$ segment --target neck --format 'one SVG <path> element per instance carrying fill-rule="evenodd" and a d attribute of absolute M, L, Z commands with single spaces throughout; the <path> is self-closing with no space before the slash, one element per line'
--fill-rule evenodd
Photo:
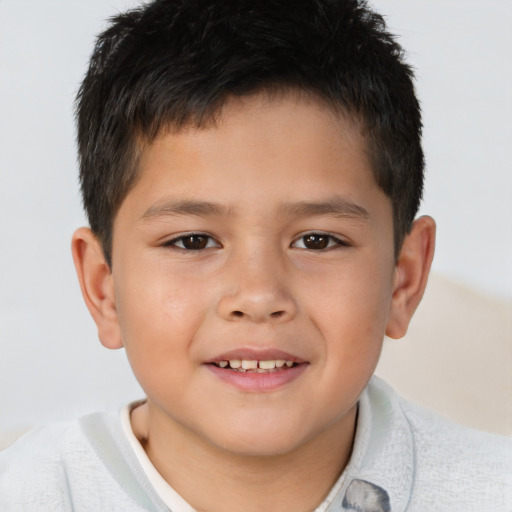
<path fill-rule="evenodd" d="M 151 416 L 151 405 L 145 404 L 132 411 L 132 428 L 153 464 L 166 481 L 198 512 L 225 512 L 243 510 L 253 512 L 264 510 L 268 512 L 311 512 L 324 500 L 348 463 L 354 438 L 356 417 L 356 405 L 352 410 L 312 439 L 284 454 L 265 456 L 250 456 L 233 453 L 218 447 L 195 435 L 179 424 L 167 421 L 164 428 L 156 415 Z"/>

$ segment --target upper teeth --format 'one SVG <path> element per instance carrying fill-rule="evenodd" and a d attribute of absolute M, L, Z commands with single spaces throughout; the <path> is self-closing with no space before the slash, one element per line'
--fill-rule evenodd
<path fill-rule="evenodd" d="M 228 361 L 224 360 L 217 363 L 222 369 L 228 366 L 233 369 L 244 369 L 242 370 L 257 369 L 269 370 L 271 369 L 280 368 L 284 366 L 291 367 L 293 366 L 294 362 L 289 360 L 244 360 L 234 359 Z"/>

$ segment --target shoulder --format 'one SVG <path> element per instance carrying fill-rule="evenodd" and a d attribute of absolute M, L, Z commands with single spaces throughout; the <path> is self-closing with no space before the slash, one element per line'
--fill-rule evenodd
<path fill-rule="evenodd" d="M 72 456 L 73 452 L 80 449 L 83 439 L 79 426 L 78 421 L 58 422 L 48 426 L 39 427 L 35 428 L 20 438 L 9 447 L 0 453 L 0 475 L 4 478 L 6 474 L 14 471 L 21 466 L 28 460 L 35 465 L 45 465 L 46 469 L 60 464 L 68 453 Z"/>
<path fill-rule="evenodd" d="M 512 439 L 507 437 L 480 431 L 456 424 L 430 411 L 405 401 L 401 401 L 401 407 L 413 433 L 415 449 L 417 485 L 434 485 L 446 488 L 450 492 L 459 489 L 465 494 L 477 492 L 481 498 L 487 497 L 494 499 L 500 495 L 507 498 L 507 502 L 512 508 Z"/>
<path fill-rule="evenodd" d="M 0 453 L 0 502 L 3 510 L 16 510 L 16 506 L 20 506 L 20 510 L 30 510 L 32 505 L 36 511 L 37 506 L 41 506 L 41 501 L 46 501 L 58 510 L 67 510 L 65 486 L 61 485 L 65 477 L 63 469 L 69 459 L 73 459 L 73 452 L 79 452 L 83 450 L 78 427 L 76 422 L 54 424 L 48 427 L 38 427 L 19 439 L 11 446 Z M 38 493 L 42 498 L 37 498 Z"/>
<path fill-rule="evenodd" d="M 481 508 L 470 508 L 479 505 L 486 510 L 504 510 L 506 505 L 512 511 L 512 438 L 479 431 L 456 424 L 431 411 L 409 402 L 398 396 L 389 386 L 378 379 L 373 379 L 370 393 L 373 404 L 387 402 L 393 411 L 394 428 L 410 431 L 410 440 L 413 463 L 412 504 L 417 500 L 425 506 L 429 503 L 438 503 L 455 507 L 465 507 L 465 510 L 481 510 Z"/>
<path fill-rule="evenodd" d="M 108 481 L 105 477 L 105 469 L 82 427 L 81 419 L 36 428 L 18 440 L 11 446 L 0 453 L 0 510 L 7 512 L 37 510 L 41 512 L 58 510 L 63 511 L 73 510 L 77 499 L 94 508 L 94 500 L 92 490 Z M 106 421 L 109 415 L 96 415 Z M 103 510 L 100 504 L 95 510 Z"/>
<path fill-rule="evenodd" d="M 442 454 L 445 460 L 448 455 L 452 461 L 462 463 L 466 471 L 473 471 L 484 465 L 490 465 L 496 470 L 509 469 L 509 477 L 512 477 L 512 438 L 477 430 L 457 424 L 434 412 L 399 398 L 400 407 L 413 433 L 415 444 L 417 449 L 416 456 L 421 460 L 434 462 Z"/>

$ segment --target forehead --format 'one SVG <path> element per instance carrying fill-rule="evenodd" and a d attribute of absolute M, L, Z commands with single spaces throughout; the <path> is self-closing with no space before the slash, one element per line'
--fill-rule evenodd
<path fill-rule="evenodd" d="M 261 199 L 276 201 L 276 207 L 282 208 L 283 203 L 324 201 L 340 195 L 355 203 L 356 196 L 375 191 L 377 187 L 372 171 L 361 123 L 357 118 L 336 111 L 314 96 L 303 93 L 288 92 L 270 94 L 262 93 L 228 99 L 213 123 L 203 127 L 189 126 L 178 131 L 169 129 L 159 134 L 155 141 L 145 146 L 139 162 L 139 179 L 127 198 L 134 206 L 139 202 L 146 208 L 141 214 L 154 209 L 169 196 L 170 202 L 178 202 L 184 199 L 215 199 L 234 210 L 237 202 L 242 202 L 238 208 L 261 205 Z"/>

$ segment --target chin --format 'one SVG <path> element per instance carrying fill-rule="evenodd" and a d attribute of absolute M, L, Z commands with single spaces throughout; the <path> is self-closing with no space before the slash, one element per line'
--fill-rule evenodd
<path fill-rule="evenodd" d="M 270 436 L 264 439 L 259 438 L 255 440 L 255 438 L 244 440 L 241 439 L 222 446 L 225 451 L 239 457 L 266 458 L 284 456 L 294 451 L 301 443 L 292 443 L 289 439 L 282 442 L 277 441 Z"/>
<path fill-rule="evenodd" d="M 282 428 L 282 425 L 278 428 L 268 425 L 262 425 L 254 423 L 246 428 L 230 428 L 230 432 L 225 430 L 216 440 L 215 444 L 225 451 L 237 456 L 252 457 L 273 457 L 285 455 L 292 452 L 306 442 L 306 437 L 297 431 L 297 427 Z"/>

